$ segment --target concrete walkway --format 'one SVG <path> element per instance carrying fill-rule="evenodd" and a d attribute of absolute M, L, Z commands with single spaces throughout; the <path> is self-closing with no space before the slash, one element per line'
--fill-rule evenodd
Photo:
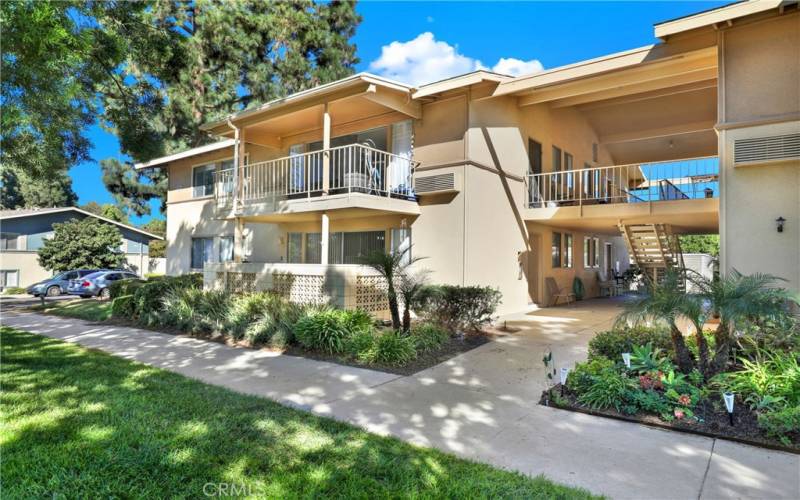
<path fill-rule="evenodd" d="M 508 324 L 522 328 L 520 332 L 506 336 L 410 377 L 406 377 L 265 352 L 233 348 L 219 344 L 136 329 L 91 324 L 84 321 L 5 310 L 2 324 L 95 348 L 246 393 L 256 394 L 358 425 L 376 433 L 393 435 L 412 443 L 435 447 L 464 457 L 535 475 L 542 474 L 556 481 L 585 488 L 616 498 L 716 498 L 800 499 L 800 456 L 543 407 L 536 403 L 545 384 L 541 357 L 552 349 L 557 366 L 569 366 L 586 357 L 586 346 L 593 333 L 607 327 L 618 310 L 615 302 L 598 300 L 567 308 L 546 309 L 513 318 Z"/>

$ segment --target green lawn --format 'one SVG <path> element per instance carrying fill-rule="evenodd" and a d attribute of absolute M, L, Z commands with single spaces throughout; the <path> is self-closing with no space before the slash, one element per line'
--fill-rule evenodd
<path fill-rule="evenodd" d="M 102 301 L 92 298 L 88 299 L 78 299 L 67 301 L 63 300 L 51 301 L 46 302 L 44 307 L 39 305 L 32 308 L 32 309 L 63 316 L 67 316 L 92 321 L 103 321 L 111 318 L 111 301 Z"/>
<path fill-rule="evenodd" d="M 228 483 L 247 496 L 270 497 L 447 497 L 590 498 L 588 492 L 557 485 L 543 478 L 532 478 L 459 459 L 436 450 L 415 447 L 393 438 L 380 437 L 342 423 L 285 407 L 265 399 L 243 395 L 168 372 L 63 342 L 3 327 L 0 331 L 2 349 L 0 435 L 1 472 L 4 498 L 59 497 L 202 497 L 206 483 Z M 206 487 L 208 492 L 219 492 L 219 486 Z"/>

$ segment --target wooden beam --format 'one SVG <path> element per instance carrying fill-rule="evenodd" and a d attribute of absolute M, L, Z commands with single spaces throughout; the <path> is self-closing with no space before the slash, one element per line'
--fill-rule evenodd
<path fill-rule="evenodd" d="M 274 149 L 282 149 L 281 138 L 275 135 L 264 133 L 257 133 L 252 130 L 248 130 L 247 135 L 247 142 L 250 143 Z"/>
<path fill-rule="evenodd" d="M 593 94 L 592 100 L 597 100 L 684 84 L 716 77 L 717 63 L 716 55 L 706 51 L 699 51 L 703 56 L 695 55 L 672 59 L 664 62 L 645 64 L 629 69 L 546 87 L 518 98 L 518 106 L 524 106 Z"/>
<path fill-rule="evenodd" d="M 659 127 L 650 129 L 609 134 L 599 137 L 600 144 L 609 144 L 638 141 L 670 136 L 689 134 L 713 130 L 716 120 L 707 120 L 693 123 Z"/>
<path fill-rule="evenodd" d="M 368 100 L 402 113 L 417 119 L 422 118 L 422 107 L 420 102 L 412 101 L 408 94 L 401 94 L 382 88 L 380 88 L 373 84 L 369 86 L 363 97 Z"/>
<path fill-rule="evenodd" d="M 673 86 L 632 94 L 627 93 L 631 89 L 626 89 L 626 94 L 619 97 L 609 98 L 602 100 L 593 100 L 598 96 L 582 96 L 572 99 L 566 99 L 552 103 L 551 108 L 559 108 L 569 106 L 580 105 L 581 112 L 600 108 L 616 106 L 674 95 L 693 92 L 715 88 L 717 87 L 717 78 L 711 79 L 692 82 L 683 85 Z"/>

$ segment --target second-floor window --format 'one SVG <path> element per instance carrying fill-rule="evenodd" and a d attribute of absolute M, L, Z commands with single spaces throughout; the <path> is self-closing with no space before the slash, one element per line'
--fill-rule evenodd
<path fill-rule="evenodd" d="M 0 233 L 0 250 L 18 250 L 18 245 L 17 243 L 18 239 L 18 234 L 12 233 Z"/>
<path fill-rule="evenodd" d="M 214 173 L 216 168 L 216 164 L 212 163 L 210 164 L 197 166 L 193 168 L 192 177 L 193 197 L 199 197 L 214 195 Z"/>

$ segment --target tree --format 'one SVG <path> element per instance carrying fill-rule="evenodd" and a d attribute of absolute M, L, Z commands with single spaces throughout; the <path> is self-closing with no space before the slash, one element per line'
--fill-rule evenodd
<path fill-rule="evenodd" d="M 399 294 L 403 301 L 404 308 L 402 318 L 402 328 L 404 333 L 410 332 L 411 320 L 410 311 L 417 306 L 416 300 L 427 283 L 428 275 L 427 271 L 423 270 L 413 274 L 406 271 L 401 273 L 398 285 Z"/>
<path fill-rule="evenodd" d="M 355 47 L 349 42 L 360 19 L 352 2 L 315 2 L 308 0 L 281 2 L 205 0 L 190 2 L 160 0 L 153 2 L 151 8 L 130 10 L 129 5 L 109 4 L 97 18 L 109 36 L 124 42 L 126 57 L 103 87 L 103 125 L 119 137 L 122 152 L 140 161 L 209 143 L 212 139 L 199 128 L 202 124 L 291 93 L 344 77 L 352 73 L 356 62 Z M 157 169 L 134 172 L 130 167 L 114 159 L 101 161 L 105 183 L 118 201 L 137 214 L 149 213 L 149 200 L 163 196 L 166 187 L 164 174 Z"/>
<path fill-rule="evenodd" d="M 121 208 L 116 205 L 108 203 L 102 205 L 94 201 L 90 201 L 81 207 L 84 210 L 105 218 L 125 224 L 129 224 L 129 220 L 127 215 Z"/>
<path fill-rule="evenodd" d="M 410 248 L 409 247 L 401 251 L 395 251 L 387 253 L 383 251 L 375 251 L 360 259 L 362 264 L 372 268 L 383 277 L 387 285 L 387 296 L 393 329 L 400 330 L 401 326 L 397 290 L 397 283 L 406 272 L 411 265 L 422 258 L 406 258 Z"/>
<path fill-rule="evenodd" d="M 67 222 L 53 224 L 54 233 L 52 237 L 44 241 L 44 245 L 38 250 L 38 261 L 43 268 L 56 272 L 84 268 L 120 268 L 126 259 L 120 249 L 123 243 L 121 234 L 117 227 L 92 217 L 87 217 L 83 219 L 73 219 Z"/>
<path fill-rule="evenodd" d="M 719 323 L 714 332 L 715 350 L 713 357 L 709 362 L 708 374 L 712 375 L 723 371 L 730 359 L 731 348 L 735 340 L 735 332 L 749 323 L 783 319 L 788 315 L 787 302 L 798 304 L 798 297 L 785 289 L 775 286 L 784 279 L 767 274 L 744 275 L 734 269 L 719 279 L 707 279 L 701 276 L 691 278 L 700 291 L 697 296 L 706 305 L 705 317 L 719 317 Z"/>
<path fill-rule="evenodd" d="M 72 189 L 72 182 L 67 174 L 56 172 L 44 178 L 34 178 L 23 170 L 19 171 L 14 167 L 3 165 L 0 168 L 0 181 L 2 185 L 0 189 L 0 198 L 2 202 L 2 207 L 6 209 L 25 208 L 42 208 L 72 206 L 77 202 L 77 196 Z"/>
<path fill-rule="evenodd" d="M 711 234 L 705 235 L 684 235 L 680 236 L 680 240 L 681 248 L 684 253 L 702 253 L 709 254 L 716 257 L 719 256 L 719 235 Z"/>
<path fill-rule="evenodd" d="M 163 237 L 166 233 L 166 220 L 162 219 L 156 219 L 154 218 L 142 226 L 142 229 L 149 232 Z M 149 245 L 149 256 L 152 258 L 162 258 L 166 256 L 166 240 L 152 240 Z"/>
<path fill-rule="evenodd" d="M 680 283 L 682 276 L 674 271 L 668 271 L 661 283 L 647 281 L 646 289 L 641 297 L 635 300 L 625 303 L 623 313 L 619 315 L 616 321 L 617 325 L 634 324 L 651 321 L 664 322 L 669 328 L 677 365 L 682 372 L 687 373 L 691 372 L 694 367 L 694 360 L 686 344 L 682 333 L 677 324 L 678 319 L 682 317 L 687 318 L 695 324 L 701 326 L 698 330 L 698 342 L 702 337 L 702 323 L 700 317 L 701 307 L 695 296 L 688 294 L 681 290 Z"/>

